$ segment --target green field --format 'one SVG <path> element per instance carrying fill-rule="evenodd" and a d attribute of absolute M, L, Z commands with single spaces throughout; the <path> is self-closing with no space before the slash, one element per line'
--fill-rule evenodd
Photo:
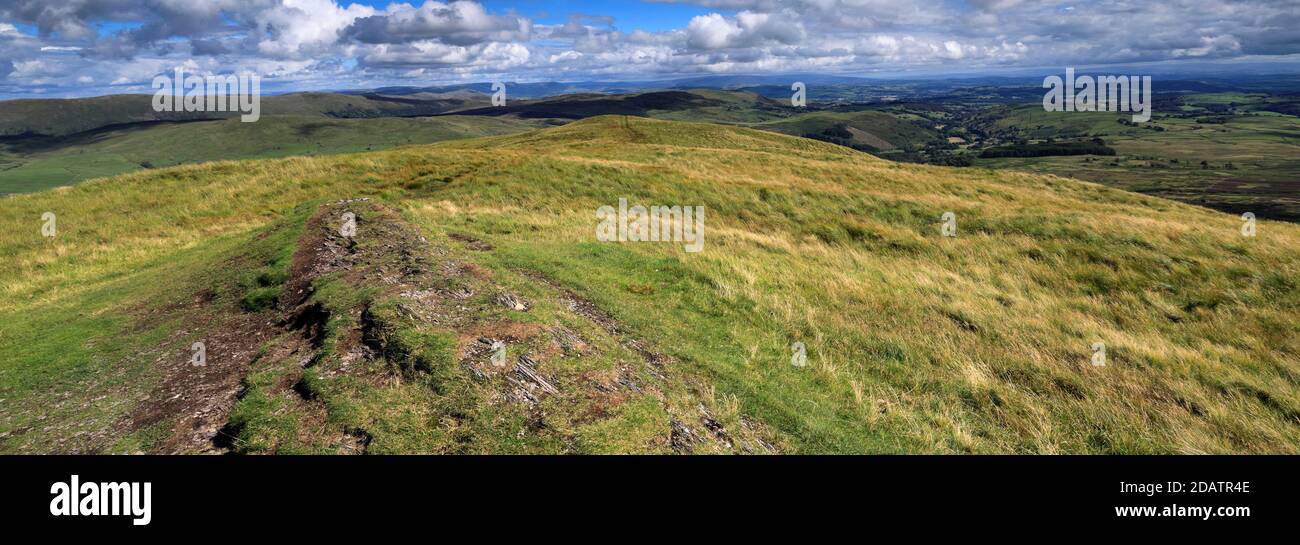
<path fill-rule="evenodd" d="M 1300 221 L 1300 123 L 1300 118 L 1263 111 L 1248 111 L 1229 116 L 1224 123 L 1200 123 L 1197 117 L 1178 117 L 1156 114 L 1150 122 L 1138 127 L 1119 125 L 1117 114 L 1044 112 L 1039 106 L 1018 107 L 995 123 L 1002 128 L 1019 128 L 1028 138 L 1101 138 L 1119 153 L 1117 157 L 1059 157 L 978 159 L 976 165 L 994 168 L 1013 168 L 1095 181 L 1116 187 L 1169 198 L 1235 213 L 1254 212 L 1258 217 Z M 1229 97 L 1211 96 L 1211 102 L 1229 101 Z M 1194 95 L 1193 102 L 1206 95 Z"/>
<path fill-rule="evenodd" d="M 607 115 L 539 131 L 362 153 L 189 165 L 140 171 L 54 190 L 8 197 L 0 224 L 0 253 L 11 266 L 0 287 L 0 452 L 467 453 L 604 452 L 1300 453 L 1300 226 L 1261 220 L 1256 238 L 1242 237 L 1236 216 L 1071 179 L 1012 171 L 899 164 L 822 142 L 736 127 Z M 596 210 L 622 198 L 644 205 L 698 205 L 707 208 L 704 251 L 690 254 L 678 243 L 615 243 L 595 239 Z M 941 216 L 951 210 L 957 219 L 957 237 L 941 236 Z M 40 236 L 45 211 L 58 216 L 57 237 Z M 196 341 L 208 343 L 205 367 L 189 365 Z M 339 235 L 344 213 L 356 214 L 356 237 Z M 791 365 L 794 342 L 807 346 L 807 366 Z M 1105 366 L 1091 365 L 1097 342 L 1105 344 Z M 497 342 L 507 356 L 499 366 L 492 357 Z"/>

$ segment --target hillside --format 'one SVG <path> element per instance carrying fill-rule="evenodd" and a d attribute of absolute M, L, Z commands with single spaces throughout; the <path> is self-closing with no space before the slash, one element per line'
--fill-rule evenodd
<path fill-rule="evenodd" d="M 832 136 L 838 133 L 844 135 L 845 144 L 871 151 L 890 151 L 901 148 L 908 149 L 918 149 L 934 142 L 943 140 L 940 134 L 925 123 L 914 122 L 901 115 L 869 110 L 850 112 L 820 111 L 801 114 L 788 119 L 758 124 L 753 127 L 826 141 L 829 137 L 838 143 L 839 138 Z"/>
<path fill-rule="evenodd" d="M 154 112 L 151 95 L 142 94 L 72 99 L 25 99 L 0 101 L 0 136 L 40 136 L 61 137 L 103 128 L 162 121 L 184 121 L 225 119 L 239 116 L 238 112 Z M 434 115 L 456 109 L 485 105 L 489 102 L 485 95 L 463 92 L 436 94 L 429 93 L 414 97 L 402 97 L 379 94 L 349 95 L 332 93 L 305 92 L 261 97 L 261 116 L 313 116 L 337 118 L 410 117 Z"/>
<path fill-rule="evenodd" d="M 1243 238 L 1236 216 L 1069 179 L 1018 172 L 897 164 L 834 145 L 753 129 L 606 115 L 539 131 L 358 154 L 215 163 L 149 170 L 8 199 L 0 224 L 0 252 L 12 266 L 0 283 L 0 452 L 18 452 L 785 452 L 1296 453 L 1300 443 L 1300 226 L 1261 220 L 1256 238 Z M 623 199 L 642 205 L 700 205 L 706 207 L 704 251 L 687 253 L 681 244 L 599 242 L 594 211 Z M 41 239 L 42 213 L 57 213 L 58 238 Z M 940 217 L 955 212 L 958 236 L 940 236 Z M 344 213 L 358 218 L 352 241 L 337 234 Z M 790 364 L 795 341 L 807 346 L 807 366 Z M 206 366 L 189 365 L 197 341 L 206 342 Z M 1105 342 L 1106 366 L 1089 364 L 1096 342 Z"/>
<path fill-rule="evenodd" d="M 0 194 L 36 191 L 136 170 L 210 161 L 325 154 L 386 149 L 401 145 L 430 143 L 449 139 L 515 133 L 545 125 L 541 122 L 501 118 L 450 116 L 411 118 L 335 119 L 312 116 L 278 115 L 264 117 L 256 123 L 242 123 L 238 119 L 180 122 L 142 123 L 99 129 L 62 137 L 27 137 L 0 141 Z"/>

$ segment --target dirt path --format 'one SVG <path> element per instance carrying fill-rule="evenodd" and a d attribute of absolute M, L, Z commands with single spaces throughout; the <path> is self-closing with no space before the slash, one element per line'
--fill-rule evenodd
<path fill-rule="evenodd" d="M 714 403 L 706 382 L 677 367 L 676 360 L 631 333 L 620 321 L 588 299 L 536 273 L 524 272 L 570 317 L 588 322 L 641 361 L 619 363 L 613 371 L 581 372 L 573 360 L 599 356 L 599 344 L 558 323 L 549 325 L 506 318 L 510 312 L 529 313 L 535 303 L 502 288 L 491 271 L 456 256 L 450 247 L 430 243 L 394 211 L 363 199 L 323 204 L 304 224 L 281 294 L 273 308 L 262 312 L 211 313 L 210 296 L 201 295 L 185 307 L 168 310 L 187 316 L 209 316 L 167 339 L 158 366 L 163 380 L 121 425 L 121 434 L 152 430 L 155 453 L 227 453 L 247 450 L 229 416 L 249 388 L 248 376 L 270 369 L 278 375 L 273 385 L 260 385 L 259 394 L 283 400 L 303 431 L 303 443 L 345 454 L 366 453 L 374 438 L 364 427 L 331 425 L 325 403 L 303 380 L 309 368 L 317 380 L 358 379 L 381 389 L 425 376 L 429 364 L 407 344 L 405 330 L 431 329 L 453 333 L 455 362 L 470 379 L 474 394 L 455 387 L 463 402 L 514 404 L 527 414 L 528 426 L 519 433 L 547 433 L 609 418 L 628 400 L 651 397 L 670 418 L 660 444 L 675 453 L 776 453 L 763 426 L 742 417 L 729 430 L 708 406 Z M 324 303 L 316 291 L 324 278 L 336 289 L 366 294 L 353 304 Z M 496 251 L 493 245 L 466 235 L 452 234 L 449 239 L 471 253 Z M 207 365 L 191 365 L 189 343 L 200 336 L 207 347 Z M 344 236 L 338 228 L 346 214 L 356 219 L 356 235 Z M 454 426 L 470 426 L 464 414 L 443 417 Z"/>

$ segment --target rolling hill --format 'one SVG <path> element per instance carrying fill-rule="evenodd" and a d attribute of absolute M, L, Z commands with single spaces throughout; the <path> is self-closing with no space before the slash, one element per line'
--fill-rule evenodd
<path fill-rule="evenodd" d="M 754 123 L 798 115 L 801 111 L 785 103 L 747 92 L 725 91 L 705 89 L 690 89 L 623 94 L 605 94 L 585 93 L 531 100 L 511 101 L 502 107 L 463 108 L 450 112 L 459 115 L 508 116 L 532 119 L 580 119 L 604 115 L 629 115 L 678 120 L 705 121 L 719 123 Z"/>
<path fill-rule="evenodd" d="M 263 97 L 261 121 L 241 124 L 234 113 L 154 113 L 147 95 L 128 95 L 66 100 L 17 100 L 0 102 L 0 195 L 36 191 L 141 169 L 218 160 L 276 157 L 384 149 L 399 145 L 428 143 L 455 138 L 511 133 L 598 115 L 621 114 L 734 123 L 746 123 L 798 115 L 798 111 L 754 94 L 705 90 L 653 92 L 628 95 L 577 94 L 538 100 L 512 100 L 507 107 L 488 107 L 488 96 L 466 89 L 431 91 L 415 89 L 383 89 L 352 94 L 302 93 Z"/>
<path fill-rule="evenodd" d="M 154 112 L 151 95 L 112 95 L 103 97 L 68 99 L 24 99 L 0 101 L 0 136 L 17 137 L 47 136 L 60 137 L 105 128 L 152 122 L 226 119 L 239 116 L 234 112 Z M 456 109 L 469 108 L 488 104 L 486 95 L 464 91 L 437 94 L 423 94 L 415 97 L 367 93 L 359 95 L 307 92 L 261 97 L 261 112 L 262 116 L 315 116 L 335 118 L 410 117 L 434 115 Z"/>
<path fill-rule="evenodd" d="M 752 127 L 794 135 L 820 139 L 839 130 L 847 133 L 847 143 L 874 151 L 886 152 L 898 149 L 919 149 L 930 143 L 941 140 L 943 136 L 924 123 L 917 123 L 903 115 L 870 110 L 849 112 L 819 111 L 801 114 L 787 119 L 757 124 Z"/>
<path fill-rule="evenodd" d="M 625 95 L 581 94 L 535 100 L 513 100 L 506 108 L 488 107 L 487 96 L 467 89 L 432 91 L 413 89 L 383 89 L 352 94 L 302 93 L 264 97 L 262 119 L 255 123 L 240 123 L 233 113 L 154 113 L 146 95 L 129 95 L 67 100 L 21 100 L 0 102 L 0 136 L 0 159 L 0 195 L 36 191 L 141 169 L 213 161 L 376 150 L 407 144 L 421 144 L 457 138 L 513 133 L 597 115 L 628 114 L 663 118 L 738 123 L 787 118 L 799 113 L 774 101 L 746 93 L 703 90 L 654 92 Z"/>
<path fill-rule="evenodd" d="M 1262 220 L 1255 238 L 1242 237 L 1238 217 L 1075 180 L 1017 172 L 897 164 L 827 143 L 745 128 L 605 115 L 543 130 L 366 153 L 202 164 L 148 170 L 8 199 L 0 224 L 0 253 L 13 265 L 0 283 L 0 451 L 9 452 L 475 453 L 578 452 L 1296 453 L 1300 447 L 1300 226 Z M 597 208 L 630 204 L 705 206 L 704 251 L 690 254 L 678 243 L 615 243 L 596 240 Z M 57 237 L 41 237 L 44 212 L 57 214 Z M 956 213 L 957 237 L 941 236 L 943 213 Z M 792 343 L 806 345 L 807 366 L 792 365 Z M 1104 343 L 1105 366 L 1093 366 L 1094 343 Z M 356 219 L 355 237 L 340 234 L 348 213 Z M 197 341 L 206 345 L 204 366 L 193 366 Z"/>
<path fill-rule="evenodd" d="M 451 116 L 406 118 L 402 117 L 352 119 L 291 115 L 265 116 L 256 123 L 244 123 L 236 119 L 178 122 L 153 122 L 114 126 L 60 137 L 31 136 L 0 140 L 0 194 L 29 192 L 137 170 L 209 161 L 325 154 L 385 149 L 401 145 L 430 143 L 450 139 L 520 132 L 543 126 L 544 122 L 502 118 Z"/>

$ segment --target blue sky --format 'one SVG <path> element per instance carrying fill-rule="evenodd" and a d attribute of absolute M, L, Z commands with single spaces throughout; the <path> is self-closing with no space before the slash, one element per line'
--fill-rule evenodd
<path fill-rule="evenodd" d="M 359 88 L 392 85 L 430 85 L 492 80 L 541 81 L 656 79 L 724 74 L 817 74 L 862 76 L 909 73 L 971 75 L 1111 65 L 1225 66 L 1238 62 L 1289 70 L 1300 60 L 1300 0 L 1091 0 L 1085 3 L 1063 0 L 667 0 L 656 1 L 536 0 L 463 0 L 440 2 L 417 0 L 197 0 L 189 4 L 167 0 L 0 0 L 0 96 L 61 96 L 145 91 L 154 76 L 181 67 L 204 73 L 254 73 L 275 90 Z"/>

